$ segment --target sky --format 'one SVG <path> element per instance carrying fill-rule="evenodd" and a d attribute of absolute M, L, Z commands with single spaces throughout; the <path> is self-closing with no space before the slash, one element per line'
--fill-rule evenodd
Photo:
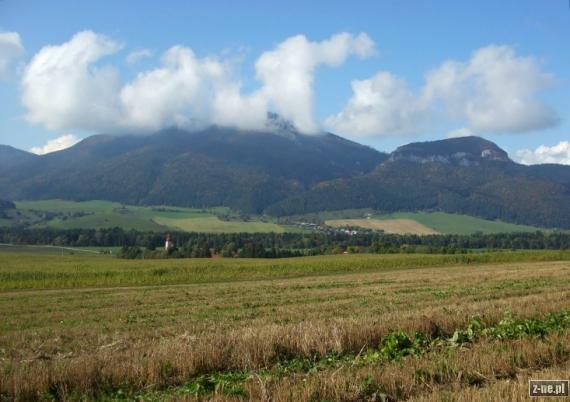
<path fill-rule="evenodd" d="M 216 1 L 0 0 L 0 143 L 41 154 L 62 149 L 94 133 L 145 134 L 176 125 L 192 130 L 213 124 L 251 130 L 267 130 L 267 112 L 275 112 L 308 135 L 328 131 L 384 151 L 391 151 L 402 144 L 475 134 L 494 141 L 518 161 L 528 164 L 550 162 L 570 164 L 570 8 L 567 0 L 465 1 L 422 0 L 326 1 Z"/>

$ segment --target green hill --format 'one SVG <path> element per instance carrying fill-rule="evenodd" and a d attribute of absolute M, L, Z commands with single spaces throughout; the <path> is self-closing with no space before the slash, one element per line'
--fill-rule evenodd
<path fill-rule="evenodd" d="M 433 143 L 419 143 L 399 148 L 383 163 L 370 173 L 355 177 L 326 181 L 299 195 L 294 195 L 267 208 L 265 213 L 278 216 L 300 215 L 315 212 L 367 208 L 388 213 L 406 211 L 436 211 L 473 216 L 494 221 L 498 220 L 518 224 L 554 228 L 570 228 L 570 184 L 567 179 L 570 166 L 552 165 L 546 168 L 528 167 L 511 162 L 502 150 L 495 145 L 483 139 L 472 137 L 458 141 L 439 141 L 436 147 Z"/>

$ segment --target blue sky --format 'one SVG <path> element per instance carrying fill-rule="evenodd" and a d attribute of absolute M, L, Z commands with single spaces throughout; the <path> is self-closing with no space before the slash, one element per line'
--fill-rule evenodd
<path fill-rule="evenodd" d="M 496 142 L 513 154 L 523 149 L 531 150 L 518 154 L 529 162 L 556 161 L 565 162 L 569 155 L 563 143 L 570 140 L 570 11 L 567 0 L 531 1 L 352 1 L 348 2 L 186 1 L 56 1 L 0 0 L 0 33 L 18 33 L 21 51 L 12 52 L 0 79 L 0 143 L 28 150 L 69 133 L 77 139 L 99 131 L 114 132 L 114 124 L 123 125 L 116 131 L 146 131 L 174 122 L 198 119 L 216 122 L 232 120 L 211 111 L 212 105 L 197 104 L 198 99 L 210 98 L 220 85 L 206 70 L 204 59 L 217 60 L 232 71 L 223 80 L 226 89 L 239 82 L 237 102 L 275 109 L 308 128 L 318 126 L 386 151 L 412 141 L 446 138 L 452 132 L 479 134 Z M 155 113 L 131 100 L 127 117 L 81 119 L 81 110 L 69 112 L 70 100 L 59 108 L 53 105 L 61 98 L 58 84 L 66 87 L 60 93 L 70 93 L 78 109 L 85 98 L 106 103 L 128 85 L 135 87 L 133 98 L 162 89 L 143 87 L 136 74 L 163 69 L 182 80 L 181 93 L 190 84 L 159 60 L 175 44 L 192 50 L 192 56 L 178 51 L 174 65 L 185 59 L 198 60 L 200 80 L 212 81 L 193 98 L 176 102 L 181 111 L 175 116 L 167 113 L 148 120 L 140 113 Z M 39 79 L 40 66 L 29 67 L 34 57 L 47 45 L 62 46 L 86 30 L 95 35 L 76 38 L 76 50 L 92 46 L 101 52 L 84 71 L 107 71 L 99 80 L 112 80 L 117 93 L 111 97 L 86 90 L 98 91 L 99 85 L 90 85 L 84 77 L 73 85 L 53 79 L 47 89 L 40 86 L 47 78 Z M 271 57 L 307 56 L 306 70 L 299 71 L 299 84 L 309 83 L 311 90 L 280 97 L 282 74 L 276 73 L 265 81 L 260 80 L 256 62 L 265 53 L 275 51 L 283 43 L 291 44 L 292 53 L 275 53 Z M 310 55 L 296 49 L 320 49 L 319 44 L 343 32 L 349 34 L 345 51 L 339 50 L 341 61 Z M 453 75 L 452 89 L 426 76 L 429 71 L 445 72 Z M 311 123 L 299 108 L 307 104 L 313 105 Z M 375 44 L 362 52 L 360 32 Z M 130 53 L 142 50 L 141 57 L 133 64 L 125 61 Z M 362 82 L 355 93 L 350 83 L 355 80 Z M 306 42 L 286 41 L 301 34 Z M 452 73 L 443 65 L 452 60 Z M 533 151 L 540 146 L 546 146 L 543 153 Z M 29 71 L 25 90 L 22 82 Z M 520 97 L 524 104 L 512 104 Z M 3 48 L 0 44 L 0 68 Z M 169 103 L 173 96 L 167 93 Z"/>

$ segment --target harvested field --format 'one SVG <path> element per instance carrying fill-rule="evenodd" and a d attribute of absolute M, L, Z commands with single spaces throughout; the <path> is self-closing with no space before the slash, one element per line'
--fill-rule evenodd
<path fill-rule="evenodd" d="M 0 400 L 256 400 L 377 400 L 382 395 L 387 400 L 454 400 L 456 395 L 466 401 L 489 400 L 494 391 L 507 395 L 523 395 L 526 377 L 552 372 L 566 373 L 570 357 L 570 313 L 562 313 L 570 309 L 570 256 L 566 253 L 520 253 L 527 259 L 540 257 L 541 261 L 420 266 L 403 263 L 401 267 L 386 268 L 386 260 L 408 256 L 365 256 L 333 257 L 319 257 L 302 260 L 306 269 L 320 265 L 307 276 L 295 271 L 299 259 L 278 261 L 246 261 L 226 260 L 219 268 L 218 280 L 198 283 L 135 284 L 124 280 L 127 276 L 111 276 L 110 286 L 70 287 L 63 274 L 60 287 L 50 279 L 48 288 L 39 288 L 37 283 L 0 290 Z M 88 279 L 96 267 L 119 271 L 129 269 L 125 262 L 112 259 L 44 256 L 53 276 L 74 271 Z M 28 265 L 38 278 L 41 270 L 35 263 L 37 255 L 0 254 L 0 272 L 6 277 Z M 204 266 L 202 260 L 150 261 L 156 271 Z M 451 339 L 474 325 L 472 316 L 478 316 L 486 329 L 477 329 L 472 337 Z M 295 276 L 273 276 L 270 271 L 275 263 L 292 266 Z M 407 350 L 392 345 L 391 339 L 408 339 L 416 339 Z M 224 274 L 235 263 L 241 278 Z M 360 260 L 367 262 L 366 269 L 353 270 Z M 508 332 L 517 327 L 530 328 L 528 332 Z"/>

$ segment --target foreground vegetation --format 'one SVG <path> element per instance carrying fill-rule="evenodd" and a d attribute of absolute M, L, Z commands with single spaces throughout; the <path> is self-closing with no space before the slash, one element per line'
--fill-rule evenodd
<path fill-rule="evenodd" d="M 200 259 L 184 260 L 176 259 L 154 260 L 125 260 L 96 257 L 57 255 L 0 253 L 0 290 L 31 289 L 81 288 L 96 287 L 176 285 L 181 284 L 197 284 L 217 282 L 253 280 L 270 280 L 351 273 L 384 272 L 432 267 L 466 266 L 489 263 L 499 263 L 555 261 L 570 261 L 570 251 L 520 251 L 516 252 L 495 252 L 470 254 L 438 255 L 412 254 L 379 256 L 366 254 L 360 255 L 322 256 L 275 260 L 267 259 Z"/>
<path fill-rule="evenodd" d="M 570 346 L 570 254 L 562 252 L 521 252 L 465 255 L 354 255 L 273 260 L 247 259 L 131 261 L 97 257 L 67 257 L 9 254 L 0 254 L 3 289 L 0 295 L 0 400 L 204 400 L 407 400 L 491 400 L 499 394 L 507 400 L 526 393 L 525 379 L 558 373 L 564 378 L 569 375 Z"/>

